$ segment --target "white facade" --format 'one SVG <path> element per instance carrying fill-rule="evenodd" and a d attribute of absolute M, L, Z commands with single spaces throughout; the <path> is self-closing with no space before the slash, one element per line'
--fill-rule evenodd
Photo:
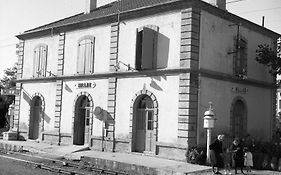
<path fill-rule="evenodd" d="M 205 144 L 206 137 L 203 125 L 203 115 L 211 100 L 215 111 L 217 120 L 215 125 L 214 134 L 224 133 L 230 138 L 236 136 L 242 137 L 247 134 L 263 140 L 270 140 L 273 128 L 274 110 L 274 96 L 275 92 L 273 78 L 268 74 L 267 69 L 255 61 L 255 50 L 259 44 L 274 44 L 276 34 L 247 21 L 236 17 L 231 14 L 221 17 L 226 14 L 211 5 L 208 11 L 203 8 L 193 8 L 193 3 L 179 2 L 174 2 L 168 6 L 156 4 L 152 9 L 145 7 L 141 10 L 124 12 L 124 16 L 119 23 L 111 19 L 109 14 L 101 23 L 98 19 L 88 19 L 89 23 L 78 22 L 73 24 L 56 27 L 51 35 L 43 33 L 47 28 L 27 32 L 18 36 L 22 41 L 22 51 L 19 62 L 18 83 L 17 87 L 22 91 L 16 100 L 17 112 L 15 119 L 18 124 L 16 128 L 25 139 L 40 139 L 48 142 L 70 144 L 86 144 L 97 150 L 128 152 L 142 152 L 177 159 L 184 159 L 184 154 L 186 147 L 196 145 L 201 146 Z M 237 20 L 241 21 L 239 36 L 246 41 L 246 73 L 241 78 L 234 74 L 236 56 L 233 52 L 237 35 L 237 25 L 229 26 Z M 86 74 L 77 74 L 77 65 L 81 55 L 80 41 L 87 38 L 93 46 L 93 72 Z M 42 43 L 48 46 L 47 56 L 46 77 L 34 77 L 34 48 Z M 104 124 L 96 113 L 99 108 L 104 110 L 108 117 L 113 119 Z M 145 54 L 158 60 L 149 68 L 143 66 L 150 61 L 142 57 Z M 153 49 L 145 47 L 144 43 L 153 45 Z M 158 37 L 153 41 L 146 35 Z M 203 7 L 209 4 L 200 2 Z M 84 54 L 89 54 L 86 49 Z"/>

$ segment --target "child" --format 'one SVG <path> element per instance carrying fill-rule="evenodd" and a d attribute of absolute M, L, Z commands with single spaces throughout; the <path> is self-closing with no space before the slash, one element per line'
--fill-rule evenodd
<path fill-rule="evenodd" d="M 229 168 L 231 168 L 230 164 L 231 165 L 232 158 L 232 154 L 230 150 L 228 149 L 230 148 L 226 148 L 225 150 L 224 148 L 223 158 L 225 167 L 224 174 L 231 174 L 231 169 Z"/>
<path fill-rule="evenodd" d="M 247 173 L 251 172 L 251 168 L 253 165 L 253 159 L 252 154 L 247 147 L 245 147 L 245 151 L 243 152 L 245 152 L 244 157 L 244 166 L 246 167 L 246 171 Z"/>

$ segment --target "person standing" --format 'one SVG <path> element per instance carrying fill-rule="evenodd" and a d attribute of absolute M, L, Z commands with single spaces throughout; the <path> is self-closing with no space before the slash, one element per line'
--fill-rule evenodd
<path fill-rule="evenodd" d="M 213 171 L 214 174 L 222 174 L 219 172 L 219 168 L 223 168 L 224 166 L 222 155 L 223 151 L 222 146 L 222 142 L 224 138 L 224 135 L 218 135 L 216 140 L 209 146 L 210 152 L 210 158 Z"/>
<path fill-rule="evenodd" d="M 247 173 L 251 172 L 251 168 L 253 165 L 253 158 L 252 154 L 249 150 L 248 148 L 245 148 L 244 163 L 245 168 L 246 166 L 246 171 Z"/>
<path fill-rule="evenodd" d="M 237 169 L 240 168 L 242 174 L 244 174 L 243 170 L 244 160 L 244 156 L 242 144 L 240 142 L 238 138 L 235 138 L 231 146 L 231 151 L 233 152 L 234 166 L 235 170 L 235 174 L 237 174 Z"/>
<path fill-rule="evenodd" d="M 231 153 L 229 148 L 226 148 L 224 151 L 223 155 L 223 159 L 225 167 L 224 174 L 231 174 L 231 165 L 232 157 L 232 153 Z"/>

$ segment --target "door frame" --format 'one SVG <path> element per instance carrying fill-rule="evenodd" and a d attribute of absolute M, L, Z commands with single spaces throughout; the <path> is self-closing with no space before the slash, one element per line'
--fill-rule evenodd
<path fill-rule="evenodd" d="M 235 97 L 232 102 L 231 106 L 230 115 L 230 136 L 232 137 L 236 137 L 234 131 L 233 133 L 234 129 L 234 124 L 235 126 L 234 121 L 234 116 L 235 118 L 234 113 L 235 106 L 239 100 L 240 101 L 242 102 L 244 107 L 244 111 L 242 119 L 243 128 L 242 135 L 245 136 L 246 136 L 247 132 L 247 124 L 248 116 L 247 118 L 248 112 L 247 104 L 244 98 L 240 96 L 237 97 Z"/>
<path fill-rule="evenodd" d="M 77 102 L 79 102 L 83 96 L 87 97 L 89 101 L 89 106 L 87 107 L 89 111 L 89 131 L 88 140 L 85 139 L 85 134 L 86 124 L 85 122 L 84 135 L 84 145 L 91 146 L 92 146 L 91 141 L 91 139 L 93 131 L 93 108 L 94 106 L 93 99 L 89 93 L 87 92 L 81 92 L 76 95 L 76 96 L 73 103 L 73 108 L 72 125 L 72 132 L 71 136 L 73 146 L 74 144 L 74 130 L 75 130 L 74 126 L 75 118 L 77 114 L 76 108 Z M 86 121 L 86 118 L 85 119 Z"/>
<path fill-rule="evenodd" d="M 129 140 L 130 138 L 129 145 L 129 151 L 131 152 L 135 152 L 136 148 L 135 144 L 136 142 L 135 138 L 136 139 L 135 135 L 136 131 L 136 124 L 135 126 L 134 121 L 136 118 L 136 109 L 137 105 L 144 96 L 147 96 L 151 98 L 153 104 L 153 108 L 150 110 L 153 110 L 153 144 L 152 151 L 148 153 L 151 154 L 156 154 L 156 147 L 158 139 L 158 103 L 155 95 L 151 92 L 145 89 L 144 89 L 135 94 L 135 95 L 132 100 L 130 108 L 131 113 L 130 114 L 130 120 Z"/>
<path fill-rule="evenodd" d="M 29 102 L 30 108 L 29 114 L 28 125 L 27 138 L 33 140 L 38 140 L 36 139 L 42 140 L 42 134 L 44 130 L 45 106 L 45 101 L 43 95 L 39 93 L 36 93 L 32 95 Z M 34 104 L 36 100 L 40 100 L 41 104 L 40 105 L 40 109 L 41 115 L 39 119 L 38 134 L 38 138 L 34 139 L 35 138 L 31 138 L 31 133 L 33 137 L 33 134 L 30 132 L 34 132 L 34 130 L 30 128 L 33 127 L 33 124 L 31 123 L 34 116 L 33 117 L 34 108 Z"/>

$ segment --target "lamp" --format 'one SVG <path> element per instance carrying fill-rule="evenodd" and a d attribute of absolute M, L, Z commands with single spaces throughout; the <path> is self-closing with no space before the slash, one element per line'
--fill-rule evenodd
<path fill-rule="evenodd" d="M 209 102 L 209 106 L 210 105 L 208 110 L 206 112 L 205 110 L 204 117 L 204 128 L 207 129 L 207 162 L 209 165 L 210 161 L 210 152 L 209 147 L 211 143 L 211 131 L 214 127 L 215 121 L 215 113 L 213 112 L 212 103 L 213 102 Z"/>

